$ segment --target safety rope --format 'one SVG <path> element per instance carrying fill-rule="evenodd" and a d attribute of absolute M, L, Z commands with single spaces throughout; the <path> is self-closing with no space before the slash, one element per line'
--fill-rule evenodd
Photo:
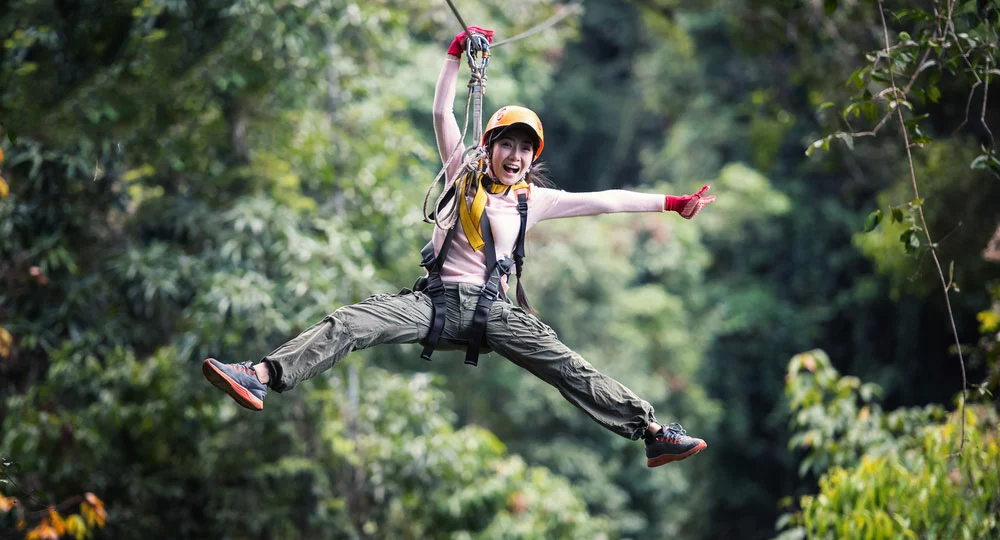
<path fill-rule="evenodd" d="M 455 224 L 457 207 L 453 204 L 446 204 L 445 199 L 456 182 L 465 175 L 469 181 L 473 175 L 484 172 L 483 160 L 485 153 L 479 143 L 482 137 L 482 96 L 485 90 L 486 75 L 485 70 L 489 62 L 489 43 L 485 36 L 478 34 L 469 34 L 466 52 L 471 73 L 468 85 L 469 90 L 466 107 L 465 122 L 460 139 L 443 166 L 430 185 L 425 195 L 423 207 L 424 222 L 433 222 L 440 228 L 448 230 Z M 463 157 L 463 166 L 455 177 L 446 179 L 442 190 L 435 202 L 433 209 L 428 213 L 427 203 L 439 181 L 449 168 L 464 140 L 468 127 L 470 106 L 473 113 L 473 146 L 467 149 Z M 459 185 L 466 188 L 474 182 L 466 182 Z"/>
<path fill-rule="evenodd" d="M 465 115 L 465 120 L 461 136 L 442 167 L 433 180 L 426 191 L 422 209 L 424 222 L 429 223 L 435 223 L 442 228 L 449 228 L 443 226 L 439 212 L 444 195 L 450 190 L 458 178 L 458 174 L 454 177 L 450 178 L 445 177 L 445 182 L 441 193 L 437 198 L 432 210 L 428 212 L 427 204 L 435 188 L 442 177 L 444 177 L 448 169 L 458 154 L 466 135 L 469 121 L 469 110 L 472 100 L 472 94 L 470 90 L 467 100 Z"/>

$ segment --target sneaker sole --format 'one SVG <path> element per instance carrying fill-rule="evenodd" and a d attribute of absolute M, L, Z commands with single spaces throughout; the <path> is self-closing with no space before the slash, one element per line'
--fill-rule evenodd
<path fill-rule="evenodd" d="M 203 361 L 202 368 L 203 373 L 207 380 L 213 385 L 226 393 L 242 406 L 248 409 L 258 411 L 263 409 L 263 402 L 254 396 L 242 386 L 237 383 L 214 365 L 209 358 Z"/>
<path fill-rule="evenodd" d="M 696 454 L 708 447 L 706 441 L 701 441 L 700 443 L 686 452 L 679 454 L 667 454 L 648 459 L 647 462 L 647 467 L 653 468 L 672 462 L 682 460 L 695 454 Z"/>

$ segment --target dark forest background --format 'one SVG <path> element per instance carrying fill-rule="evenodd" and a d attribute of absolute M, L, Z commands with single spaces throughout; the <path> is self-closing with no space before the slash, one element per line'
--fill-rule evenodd
<path fill-rule="evenodd" d="M 529 234 L 525 281 L 537 310 L 571 348 L 654 404 L 661 422 L 679 422 L 710 446 L 694 460 L 646 470 L 642 446 L 602 430 L 545 384 L 494 354 L 471 370 L 456 352 L 422 362 L 415 347 L 384 347 L 352 354 L 343 364 L 283 395 L 271 394 L 261 414 L 241 409 L 203 380 L 198 364 L 208 355 L 232 362 L 257 359 L 337 307 L 410 285 L 432 225 L 422 224 L 420 202 L 439 165 L 433 138 L 430 101 L 447 46 L 460 27 L 443 0 L 6 1 L 0 11 L 0 466 L 0 537 L 191 538 L 1000 538 L 1000 480 L 996 397 L 1000 330 L 1000 168 L 996 150 L 999 2 L 693 1 L 588 0 L 569 6 L 537 0 L 458 2 L 465 21 L 512 37 L 565 8 L 575 11 L 551 29 L 493 50 L 484 113 L 511 102 L 535 108 L 546 126 L 545 161 L 557 186 L 572 192 L 618 188 L 682 194 L 709 183 L 718 200 L 689 223 L 674 215 L 617 215 L 545 223 Z M 461 124 L 465 105 L 463 67 L 455 109 Z"/>

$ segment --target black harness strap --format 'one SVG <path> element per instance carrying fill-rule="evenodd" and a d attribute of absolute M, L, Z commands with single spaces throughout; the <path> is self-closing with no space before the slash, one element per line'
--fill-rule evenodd
<path fill-rule="evenodd" d="M 517 193 L 518 206 L 517 207 L 520 219 L 520 228 L 516 240 L 512 256 L 516 266 L 516 276 L 520 285 L 521 274 L 525 252 L 525 238 L 527 226 L 527 212 L 528 208 L 527 201 L 527 193 L 522 190 Z"/>
<path fill-rule="evenodd" d="M 440 253 L 435 258 L 432 240 L 421 250 L 422 258 L 421 266 L 427 269 L 428 273 L 426 286 L 423 291 L 431 298 L 433 313 L 432 323 L 420 358 L 430 361 L 431 356 L 439 341 L 444 328 L 447 309 L 444 285 L 440 274 L 441 268 L 452 243 L 456 228 L 452 227 L 448 232 L 442 245 Z"/>
<path fill-rule="evenodd" d="M 481 224 L 484 242 L 484 250 L 487 271 L 486 280 L 481 290 L 470 328 L 470 334 L 466 349 L 465 363 L 474 366 L 478 365 L 478 357 L 484 341 L 486 328 L 492 304 L 499 298 L 507 301 L 502 289 L 501 278 L 509 273 L 513 262 L 507 258 L 497 261 L 495 245 L 491 227 L 485 211 L 481 219 Z"/>

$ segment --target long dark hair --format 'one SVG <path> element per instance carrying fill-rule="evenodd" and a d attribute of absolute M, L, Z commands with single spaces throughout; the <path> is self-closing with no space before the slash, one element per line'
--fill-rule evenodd
<path fill-rule="evenodd" d="M 525 175 L 524 180 L 530 184 L 542 187 L 551 187 L 555 186 L 548 176 L 548 167 L 542 162 L 533 160 Z M 537 312 L 529 303 L 522 281 L 523 258 L 515 256 L 515 274 L 517 279 L 516 292 L 516 298 L 519 306 L 537 316 Z M 511 127 L 517 128 L 518 124 L 514 124 L 500 129 L 496 129 L 488 134 L 486 147 L 489 160 L 492 164 L 492 146 Z M 530 132 L 535 139 L 534 148 L 538 148 L 538 140 L 533 131 L 526 127 L 525 130 Z"/>

